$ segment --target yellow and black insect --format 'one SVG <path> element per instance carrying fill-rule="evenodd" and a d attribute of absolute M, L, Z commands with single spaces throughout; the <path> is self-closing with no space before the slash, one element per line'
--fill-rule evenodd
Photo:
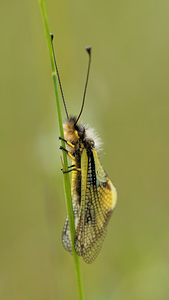
<path fill-rule="evenodd" d="M 114 209 L 116 204 L 117 196 L 116 190 L 103 168 L 99 160 L 97 152 L 98 150 L 98 143 L 90 129 L 78 123 L 83 109 L 90 68 L 91 56 L 91 47 L 86 47 L 89 57 L 89 62 L 84 94 L 81 110 L 78 117 L 69 117 L 65 106 L 67 116 L 67 120 L 64 124 L 64 140 L 67 145 L 67 150 L 61 146 L 60 149 L 64 150 L 72 160 L 72 164 L 67 172 L 71 172 L 72 175 L 71 180 L 71 192 L 72 196 L 75 227 L 74 247 L 77 254 L 83 258 L 86 263 L 92 263 L 95 259 L 99 252 L 106 234 L 107 225 Z M 62 242 L 64 247 L 67 251 L 72 252 L 72 247 L 69 224 L 68 218 L 67 216 L 62 235 Z M 61 84 L 59 79 L 60 86 L 64 104 L 65 105 Z M 59 78 L 59 76 L 56 64 L 56 70 Z"/>

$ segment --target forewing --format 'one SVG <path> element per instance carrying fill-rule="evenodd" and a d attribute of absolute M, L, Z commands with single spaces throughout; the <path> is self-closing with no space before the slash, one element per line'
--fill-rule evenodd
<path fill-rule="evenodd" d="M 82 256 L 87 263 L 91 263 L 95 259 L 99 252 L 101 248 L 104 238 L 106 234 L 106 227 L 116 203 L 116 190 L 108 178 L 103 169 L 98 158 L 96 151 L 93 149 L 87 152 L 85 148 L 82 153 L 81 160 L 81 201 L 79 213 L 78 222 L 76 229 L 74 244 L 77 254 Z"/>

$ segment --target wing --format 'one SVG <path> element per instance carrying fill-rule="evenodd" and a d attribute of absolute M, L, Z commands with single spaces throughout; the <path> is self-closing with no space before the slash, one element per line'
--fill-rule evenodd
<path fill-rule="evenodd" d="M 68 217 L 67 215 L 66 219 L 62 233 L 62 242 L 63 246 L 67 251 L 72 253 L 72 245 L 71 240 L 70 229 L 69 224 Z"/>
<path fill-rule="evenodd" d="M 89 150 L 83 149 L 81 157 L 81 199 L 76 226 L 75 229 L 76 229 L 74 243 L 75 250 L 78 255 L 82 256 L 86 263 L 91 263 L 95 259 L 99 252 L 106 234 L 106 227 L 116 203 L 117 195 L 116 190 L 104 171 L 101 165 L 96 152 L 94 149 Z"/>
<path fill-rule="evenodd" d="M 80 202 L 81 194 L 81 173 L 78 171 L 72 171 L 71 184 L 71 192 L 73 205 L 73 209 L 75 225 L 75 230 L 79 219 Z M 62 233 L 62 243 L 65 250 L 72 253 L 72 247 L 70 230 L 68 218 L 68 216 L 67 215 L 66 219 Z M 76 162 L 73 161 L 73 165 L 74 163 L 76 168 Z"/>

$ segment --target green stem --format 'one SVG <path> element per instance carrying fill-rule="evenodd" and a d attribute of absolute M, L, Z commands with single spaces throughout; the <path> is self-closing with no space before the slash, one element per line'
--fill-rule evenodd
<path fill-rule="evenodd" d="M 58 94 L 57 84 L 57 80 L 55 67 L 52 49 L 51 35 L 50 37 L 49 25 L 46 8 L 45 0 L 39 0 L 40 4 L 41 11 L 46 37 L 47 43 L 50 59 L 52 71 L 52 74 L 54 86 L 56 101 L 58 117 L 60 133 L 60 137 L 64 138 L 63 128 L 62 121 L 60 106 Z M 71 196 L 71 189 L 69 177 L 69 176 L 68 172 L 64 177 L 64 184 L 65 188 L 66 200 L 68 214 L 71 237 L 71 240 L 74 241 L 75 229 L 72 201 Z M 72 244 L 72 251 L 73 255 L 76 274 L 77 279 L 77 283 L 79 294 L 79 299 L 82 300 L 84 299 L 82 287 L 82 282 L 81 275 L 80 271 L 79 258 L 75 251 L 73 243 Z M 65 151 L 63 151 L 63 160 L 65 169 L 68 170 L 68 166 L 67 157 Z M 62 147 L 66 148 L 65 147 L 65 142 L 61 140 Z"/>

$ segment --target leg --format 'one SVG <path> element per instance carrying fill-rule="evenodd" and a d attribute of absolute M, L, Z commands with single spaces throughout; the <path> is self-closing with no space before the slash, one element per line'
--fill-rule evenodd
<path fill-rule="evenodd" d="M 64 175 L 65 174 L 73 171 L 77 171 L 81 172 L 81 169 L 77 168 L 78 169 L 75 168 L 67 171 L 63 171 L 63 169 L 61 169 Z"/>
<path fill-rule="evenodd" d="M 75 164 L 73 165 L 68 166 L 68 168 L 76 167 L 75 166 Z M 60 170 L 63 171 L 63 168 Z"/>
<path fill-rule="evenodd" d="M 75 148 L 75 145 L 74 145 L 70 142 L 60 137 L 58 138 L 63 141 L 68 145 L 73 148 Z"/>
<path fill-rule="evenodd" d="M 75 160 L 75 157 L 66 149 L 61 146 L 60 147 L 59 149 L 65 151 L 69 157 L 73 160 Z"/>

